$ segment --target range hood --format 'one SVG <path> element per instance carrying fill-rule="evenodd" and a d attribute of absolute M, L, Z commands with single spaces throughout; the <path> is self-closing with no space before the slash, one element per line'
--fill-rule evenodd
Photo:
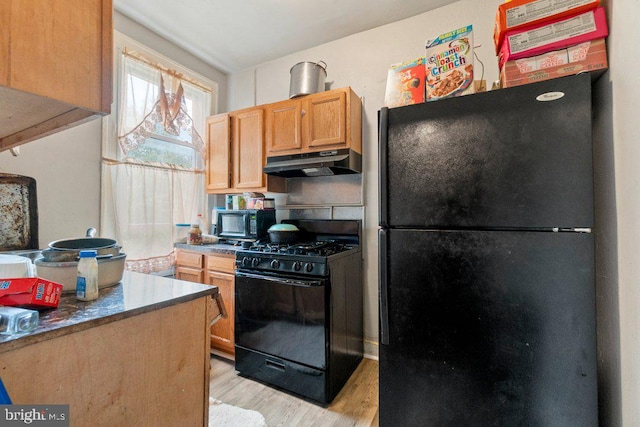
<path fill-rule="evenodd" d="M 267 157 L 267 163 L 263 170 L 265 174 L 289 178 L 294 177 L 307 177 L 324 176 L 361 173 L 362 167 L 362 160 L 360 154 L 350 149 L 343 149 L 272 157 Z"/>

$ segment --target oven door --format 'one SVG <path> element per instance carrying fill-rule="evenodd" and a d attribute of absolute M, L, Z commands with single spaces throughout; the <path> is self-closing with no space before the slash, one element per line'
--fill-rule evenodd
<path fill-rule="evenodd" d="M 326 369 L 327 359 L 326 354 L 328 307 L 329 280 L 324 278 L 304 278 L 241 270 L 237 270 L 235 285 L 235 339 L 236 345 L 301 364 L 320 369 Z"/>

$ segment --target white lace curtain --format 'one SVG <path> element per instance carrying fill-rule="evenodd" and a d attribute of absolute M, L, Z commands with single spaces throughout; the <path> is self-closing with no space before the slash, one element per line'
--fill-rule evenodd
<path fill-rule="evenodd" d="M 159 68 L 124 54 L 122 58 L 122 71 L 119 81 L 119 104 L 117 134 L 108 139 L 119 148 L 106 151 L 117 154 L 116 158 L 103 158 L 103 182 L 102 227 L 104 235 L 113 235 L 127 255 L 126 269 L 144 272 L 156 272 L 170 269 L 174 265 L 173 245 L 177 238 L 175 234 L 175 223 L 192 223 L 197 214 L 205 214 L 206 201 L 204 172 L 202 168 L 205 148 L 201 135 L 204 129 L 205 117 L 209 115 L 210 93 Z M 148 161 L 130 158 L 129 154 L 148 143 L 150 137 L 168 140 L 175 139 L 191 145 L 195 151 L 197 160 L 191 168 L 155 161 Z"/>

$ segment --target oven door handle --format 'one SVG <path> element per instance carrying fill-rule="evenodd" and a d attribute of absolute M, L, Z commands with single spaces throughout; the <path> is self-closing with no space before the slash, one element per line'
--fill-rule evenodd
<path fill-rule="evenodd" d="M 324 282 L 321 280 L 316 280 L 312 279 L 308 280 L 293 279 L 284 277 L 276 277 L 262 274 L 258 274 L 236 271 L 236 277 L 244 277 L 252 279 L 262 280 L 293 286 L 306 287 L 306 288 L 322 286 Z"/>

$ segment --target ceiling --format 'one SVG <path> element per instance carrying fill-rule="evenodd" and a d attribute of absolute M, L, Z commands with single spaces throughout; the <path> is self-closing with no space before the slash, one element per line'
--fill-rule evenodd
<path fill-rule="evenodd" d="M 458 0 L 180 0 L 114 0 L 115 9 L 125 15 L 225 73 L 234 73 L 289 54 L 422 13 L 453 3 Z"/>

